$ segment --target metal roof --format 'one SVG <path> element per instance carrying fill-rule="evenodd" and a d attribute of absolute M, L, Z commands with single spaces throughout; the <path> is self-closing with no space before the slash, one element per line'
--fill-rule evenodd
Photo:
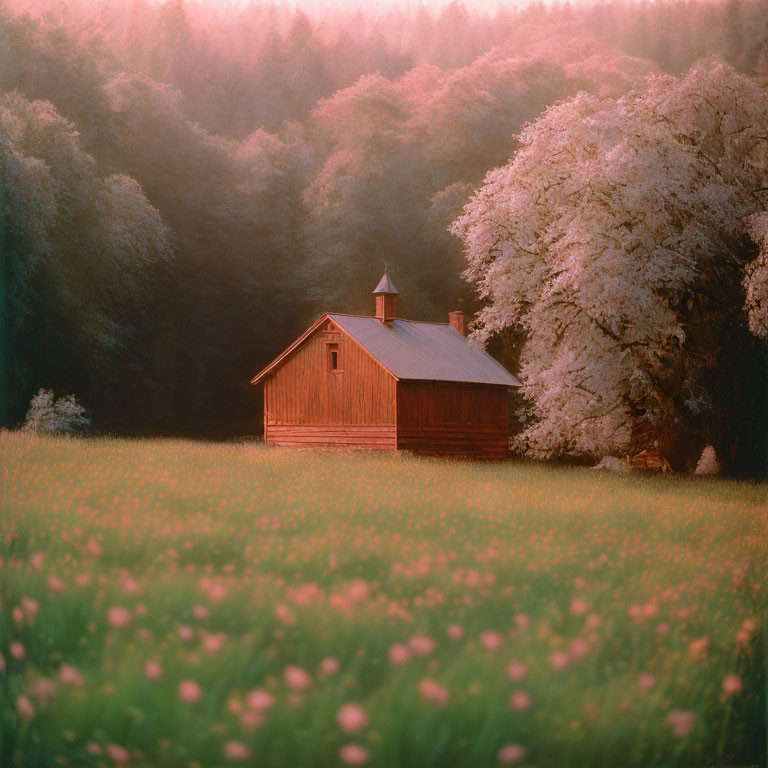
<path fill-rule="evenodd" d="M 372 294 L 398 294 L 398 292 L 391 280 L 391 279 L 386 271 L 385 272 Z"/>
<path fill-rule="evenodd" d="M 395 319 L 390 327 L 374 317 L 337 314 L 328 314 L 330 318 L 342 329 L 366 349 L 372 356 L 398 379 L 442 381 L 510 386 L 519 386 L 520 382 L 499 363 L 481 348 L 472 344 L 450 325 Z"/>

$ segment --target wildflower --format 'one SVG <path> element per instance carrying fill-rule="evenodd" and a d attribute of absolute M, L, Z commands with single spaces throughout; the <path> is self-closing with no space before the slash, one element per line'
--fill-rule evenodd
<path fill-rule="evenodd" d="M 482 646 L 489 652 L 493 652 L 499 649 L 503 643 L 503 638 L 500 633 L 493 631 L 486 631 L 481 634 L 479 639 Z"/>
<path fill-rule="evenodd" d="M 27 621 L 31 624 L 33 623 L 39 610 L 39 602 L 32 598 L 26 597 L 22 597 L 20 602 L 23 613 Z"/>
<path fill-rule="evenodd" d="M 226 758 L 233 760 L 245 760 L 249 758 L 251 754 L 250 750 L 247 745 L 240 741 L 235 740 L 231 740 L 223 743 L 223 753 Z"/>
<path fill-rule="evenodd" d="M 411 637 L 408 641 L 408 644 L 412 652 L 417 656 L 423 657 L 428 655 L 434 651 L 435 647 L 435 642 L 430 637 L 421 635 Z"/>
<path fill-rule="evenodd" d="M 194 631 L 191 627 L 184 625 L 180 625 L 177 630 L 177 633 L 180 639 L 185 642 L 189 642 L 193 640 L 194 636 Z"/>
<path fill-rule="evenodd" d="M 340 668 L 340 663 L 337 658 L 328 657 L 321 660 L 319 667 L 320 671 L 327 676 L 331 676 L 337 674 Z"/>
<path fill-rule="evenodd" d="M 389 650 L 388 656 L 391 663 L 397 666 L 405 665 L 411 658 L 411 652 L 404 644 L 393 644 Z"/>
<path fill-rule="evenodd" d="M 519 662 L 513 661 L 507 667 L 507 673 L 511 680 L 518 681 L 524 679 L 527 673 L 527 669 L 525 665 Z"/>
<path fill-rule="evenodd" d="M 653 688 L 656 682 L 656 679 L 654 675 L 648 673 L 644 673 L 640 675 L 638 681 L 638 685 L 644 690 L 649 690 Z"/>
<path fill-rule="evenodd" d="M 204 620 L 208 618 L 209 614 L 208 610 L 203 604 L 197 604 L 193 606 L 192 612 L 194 617 L 199 620 Z"/>
<path fill-rule="evenodd" d="M 695 714 L 688 710 L 674 710 L 666 717 L 666 722 L 672 729 L 673 735 L 679 738 L 686 736 L 694 729 L 696 721 Z"/>
<path fill-rule="evenodd" d="M 295 623 L 295 616 L 288 606 L 281 604 L 277 604 L 275 607 L 274 612 L 276 619 L 281 623 L 289 625 Z"/>
<path fill-rule="evenodd" d="M 144 664 L 143 671 L 146 678 L 150 680 L 157 680 L 163 677 L 163 669 L 158 662 L 151 660 L 147 660 Z"/>
<path fill-rule="evenodd" d="M 126 764 L 130 762 L 130 755 L 126 749 L 116 744 L 106 744 L 106 750 L 107 754 L 116 764 Z"/>
<path fill-rule="evenodd" d="M 243 728 L 249 731 L 252 731 L 264 724 L 265 720 L 264 713 L 250 710 L 247 710 L 240 715 L 239 720 Z"/>
<path fill-rule="evenodd" d="M 515 626 L 519 629 L 524 630 L 528 628 L 530 624 L 530 617 L 526 614 L 522 613 L 518 613 L 514 615 L 513 619 Z"/>
<path fill-rule="evenodd" d="M 446 633 L 449 639 L 453 641 L 458 641 L 463 637 L 464 633 L 464 629 L 460 625 L 453 623 L 455 624 L 450 624 L 447 628 Z"/>
<path fill-rule="evenodd" d="M 13 658 L 18 661 L 21 661 L 25 659 L 26 655 L 25 649 L 22 643 L 15 641 L 10 644 L 10 653 Z"/>
<path fill-rule="evenodd" d="M 347 765 L 358 766 L 365 765 L 370 759 L 367 750 L 361 745 L 353 743 L 349 743 L 342 746 L 339 751 L 339 757 L 342 763 Z"/>
<path fill-rule="evenodd" d="M 743 688 L 742 680 L 737 675 L 730 674 L 725 677 L 722 682 L 722 690 L 727 695 L 739 694 Z"/>
<path fill-rule="evenodd" d="M 589 644 L 581 638 L 575 638 L 569 645 L 569 652 L 573 659 L 580 659 L 588 655 L 590 650 Z"/>
<path fill-rule="evenodd" d="M 284 671 L 284 680 L 289 687 L 296 691 L 303 691 L 309 688 L 312 684 L 311 676 L 302 668 L 295 666 L 287 666 Z"/>
<path fill-rule="evenodd" d="M 218 652 L 223 646 L 226 640 L 226 635 L 222 633 L 216 633 L 214 634 L 206 634 L 203 639 L 203 645 L 206 651 L 213 653 Z"/>
<path fill-rule="evenodd" d="M 521 712 L 530 710 L 533 704 L 531 695 L 526 691 L 522 690 L 518 690 L 511 693 L 509 702 L 511 707 L 516 710 Z"/>
<path fill-rule="evenodd" d="M 125 628 L 131 623 L 132 617 L 131 612 L 121 606 L 113 606 L 108 609 L 107 616 L 108 623 L 113 627 L 118 628 Z"/>
<path fill-rule="evenodd" d="M 554 651 L 550 657 L 550 664 L 554 670 L 559 670 L 565 668 L 570 663 L 571 659 L 570 655 L 564 651 Z"/>
<path fill-rule="evenodd" d="M 450 696 L 449 692 L 446 688 L 436 681 L 429 679 L 424 679 L 419 684 L 418 690 L 422 698 L 438 706 L 442 706 L 446 703 Z"/>
<path fill-rule="evenodd" d="M 341 707 L 336 714 L 336 719 L 340 728 L 347 733 L 356 733 L 364 729 L 368 723 L 368 718 L 364 710 L 358 705 L 354 703 L 348 703 Z"/>
<path fill-rule="evenodd" d="M 498 758 L 499 762 L 505 765 L 511 765 L 519 762 L 526 758 L 527 752 L 525 748 L 518 744 L 508 744 L 501 749 L 498 754 Z"/>
<path fill-rule="evenodd" d="M 202 698 L 203 692 L 201 686 L 196 681 L 190 680 L 184 680 L 179 683 L 177 690 L 178 696 L 183 702 L 191 704 L 197 702 Z"/>
<path fill-rule="evenodd" d="M 694 659 L 702 659 L 706 657 L 709 643 L 709 637 L 702 637 L 692 641 L 689 645 L 689 654 Z"/>
<path fill-rule="evenodd" d="M 54 698 L 57 691 L 56 686 L 52 681 L 45 677 L 37 677 L 29 684 L 28 689 L 32 696 L 40 702 L 45 703 L 49 700 Z"/>
<path fill-rule="evenodd" d="M 274 705 L 275 701 L 274 696 L 264 689 L 255 689 L 248 693 L 245 700 L 248 707 L 253 710 L 261 712 L 266 711 Z"/>
<path fill-rule="evenodd" d="M 602 620 L 600 616 L 595 613 L 591 613 L 587 618 L 584 625 L 586 629 L 591 630 L 596 629 L 601 626 Z"/>
<path fill-rule="evenodd" d="M 587 612 L 591 604 L 576 596 L 571 602 L 570 611 L 572 615 L 581 615 Z"/>
<path fill-rule="evenodd" d="M 33 719 L 35 716 L 35 709 L 30 699 L 26 696 L 22 694 L 16 700 L 16 708 L 21 718 L 28 721 Z"/>
<path fill-rule="evenodd" d="M 83 685 L 84 681 L 77 669 L 73 666 L 65 663 L 60 666 L 59 673 L 59 679 L 63 684 L 78 687 Z"/>
<path fill-rule="evenodd" d="M 102 748 L 98 743 L 94 742 L 88 742 L 85 746 L 85 751 L 89 754 L 96 756 L 100 756 L 103 752 Z"/>

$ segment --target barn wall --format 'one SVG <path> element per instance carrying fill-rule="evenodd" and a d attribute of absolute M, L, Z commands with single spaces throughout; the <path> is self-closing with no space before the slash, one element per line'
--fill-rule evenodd
<path fill-rule="evenodd" d="M 508 452 L 509 414 L 509 391 L 503 387 L 468 385 L 428 382 L 399 382 L 397 396 L 397 433 L 398 447 L 410 449 L 422 454 L 459 455 L 492 458 L 504 458 Z"/>
<path fill-rule="evenodd" d="M 306 341 L 298 351 L 265 382 L 265 436 L 267 444 L 294 447 L 304 445 L 396 449 L 396 382 L 361 346 L 340 331 L 330 331 L 326 328 L 321 329 Z M 339 344 L 340 372 L 328 371 L 328 343 Z"/>

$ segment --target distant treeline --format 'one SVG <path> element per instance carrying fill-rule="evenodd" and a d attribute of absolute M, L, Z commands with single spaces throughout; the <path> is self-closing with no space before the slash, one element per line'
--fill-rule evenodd
<path fill-rule="evenodd" d="M 699 2 L 528 5 L 483 15 L 460 5 L 314 16 L 262 3 L 238 9 L 180 1 L 108 0 L 101 2 L 17 3 L 0 11 L 0 239 L 2 250 L 2 425 L 18 424 L 32 395 L 42 387 L 74 394 L 89 409 L 96 430 L 119 433 L 224 436 L 259 432 L 259 402 L 248 380 L 323 310 L 371 312 L 370 294 L 386 262 L 401 291 L 401 313 L 414 319 L 443 320 L 458 305 L 472 313 L 484 303 L 461 275 L 467 266 L 461 241 L 448 231 L 490 169 L 505 165 L 517 148 L 517 133 L 550 106 L 583 90 L 600 97 L 618 97 L 655 72 L 681 73 L 703 56 L 717 54 L 756 79 L 768 75 L 768 4 L 731 1 L 724 5 Z M 507 363 L 518 355 L 515 338 L 502 334 L 494 342 Z"/>

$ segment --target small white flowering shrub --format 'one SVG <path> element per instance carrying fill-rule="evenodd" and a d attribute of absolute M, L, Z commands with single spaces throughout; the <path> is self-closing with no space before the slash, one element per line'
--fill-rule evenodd
<path fill-rule="evenodd" d="M 90 420 L 86 414 L 85 408 L 78 404 L 74 395 L 68 395 L 55 399 L 52 391 L 41 388 L 31 401 L 22 430 L 42 434 L 79 434 L 87 431 L 90 425 Z"/>

